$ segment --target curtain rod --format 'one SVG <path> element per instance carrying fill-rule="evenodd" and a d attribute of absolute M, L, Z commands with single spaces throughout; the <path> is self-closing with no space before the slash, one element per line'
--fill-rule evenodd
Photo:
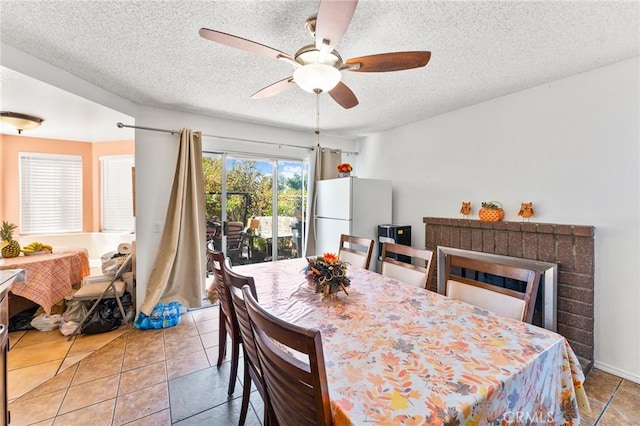
<path fill-rule="evenodd" d="M 220 139 L 233 141 L 254 143 L 261 144 L 267 144 L 273 146 L 284 146 L 294 148 L 310 150 L 314 150 L 316 147 L 307 147 L 290 144 L 278 143 L 257 140 L 243 139 L 231 137 L 215 135 L 206 134 L 202 134 L 203 137 L 215 138 Z M 165 129 L 148 127 L 131 125 L 123 124 L 122 122 L 118 122 L 117 125 L 118 128 L 130 128 L 144 130 L 163 132 L 167 133 L 176 134 L 180 134 L 180 131 L 176 130 Z M 357 155 L 357 152 L 345 151 L 341 151 L 344 153 L 350 155 Z"/>

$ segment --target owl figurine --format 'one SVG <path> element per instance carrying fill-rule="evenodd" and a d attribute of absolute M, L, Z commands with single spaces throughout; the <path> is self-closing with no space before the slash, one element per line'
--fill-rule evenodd
<path fill-rule="evenodd" d="M 471 212 L 471 202 L 464 202 L 463 200 L 462 205 L 460 210 L 460 214 L 464 216 L 468 216 Z"/>
<path fill-rule="evenodd" d="M 533 204 L 532 202 L 524 203 L 525 202 L 521 203 L 521 207 L 518 213 L 518 216 L 520 216 L 524 219 L 527 219 L 528 222 L 530 218 L 534 216 Z"/>

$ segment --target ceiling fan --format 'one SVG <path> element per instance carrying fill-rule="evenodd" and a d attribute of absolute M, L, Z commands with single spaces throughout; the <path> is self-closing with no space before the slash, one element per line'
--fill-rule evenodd
<path fill-rule="evenodd" d="M 357 0 L 320 0 L 318 14 L 307 19 L 305 26 L 315 39 L 315 44 L 303 46 L 293 56 L 254 41 L 203 27 L 199 31 L 200 37 L 225 45 L 253 53 L 288 62 L 294 67 L 293 75 L 265 87 L 252 95 L 252 99 L 263 99 L 277 94 L 294 82 L 305 91 L 318 94 L 328 92 L 333 99 L 345 109 L 352 108 L 358 104 L 358 99 L 349 87 L 341 82 L 341 71 L 360 72 L 388 72 L 423 67 L 429 62 L 431 51 L 409 51 L 378 54 L 354 58 L 343 61 L 338 52 L 334 49 L 348 28 L 357 5 Z"/>

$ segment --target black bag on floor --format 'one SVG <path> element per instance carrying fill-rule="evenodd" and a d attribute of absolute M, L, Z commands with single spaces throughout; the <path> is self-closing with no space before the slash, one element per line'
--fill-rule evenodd
<path fill-rule="evenodd" d="M 38 305 L 33 307 L 25 310 L 11 317 L 9 321 L 9 332 L 21 331 L 26 330 L 31 330 L 35 328 L 30 324 L 35 314 L 39 307 Z"/>
<path fill-rule="evenodd" d="M 84 334 L 97 334 L 111 331 L 119 327 L 122 323 L 122 316 L 120 312 L 115 298 L 101 300 L 90 318 L 86 320 L 81 333 Z"/>

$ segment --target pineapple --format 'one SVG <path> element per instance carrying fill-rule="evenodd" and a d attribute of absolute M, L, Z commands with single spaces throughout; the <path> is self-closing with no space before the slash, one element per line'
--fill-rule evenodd
<path fill-rule="evenodd" d="M 20 245 L 17 240 L 13 240 L 13 232 L 18 227 L 14 224 L 4 221 L 2 223 L 2 227 L 0 227 L 0 240 L 6 241 L 7 245 L 3 247 L 1 251 L 2 257 L 6 258 L 10 258 L 17 257 L 20 253 Z"/>

